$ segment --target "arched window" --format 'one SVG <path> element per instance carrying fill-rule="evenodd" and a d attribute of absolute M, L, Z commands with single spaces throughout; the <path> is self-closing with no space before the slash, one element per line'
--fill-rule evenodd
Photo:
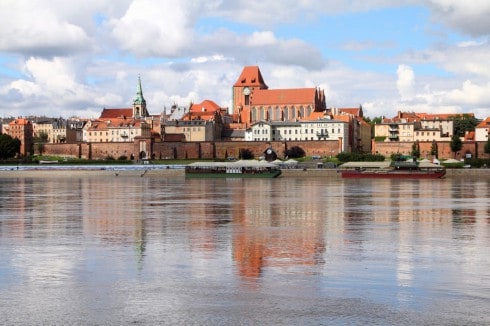
<path fill-rule="evenodd" d="M 274 120 L 278 121 L 282 120 L 281 117 L 281 112 L 279 107 L 276 107 L 274 111 L 275 111 L 274 118 Z"/>
<path fill-rule="evenodd" d="M 305 110 L 303 106 L 301 106 L 299 112 L 299 118 L 301 118 L 305 117 Z"/>
<path fill-rule="evenodd" d="M 251 120 L 252 122 L 257 120 L 257 110 L 254 106 L 251 110 Z"/>
<path fill-rule="evenodd" d="M 262 120 L 260 121 L 265 120 L 264 112 L 264 108 L 262 107 L 260 107 L 259 110 L 259 119 Z"/>
<path fill-rule="evenodd" d="M 273 119 L 272 117 L 273 111 L 272 113 L 272 109 L 273 108 L 269 107 L 267 113 L 268 111 L 267 116 L 267 120 L 271 120 Z"/>
<path fill-rule="evenodd" d="M 288 121 L 289 119 L 289 114 L 288 109 L 289 108 L 285 107 L 283 109 L 283 115 L 284 121 Z"/>
<path fill-rule="evenodd" d="M 308 106 L 306 111 L 308 111 L 306 113 L 308 118 L 310 116 L 312 111 L 311 106 Z"/>
<path fill-rule="evenodd" d="M 296 119 L 296 109 L 293 105 L 293 107 L 291 107 L 291 118 L 292 120 Z"/>

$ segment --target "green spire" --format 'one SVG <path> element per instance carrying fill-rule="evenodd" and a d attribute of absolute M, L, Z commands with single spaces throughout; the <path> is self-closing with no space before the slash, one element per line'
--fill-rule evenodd
<path fill-rule="evenodd" d="M 139 75 L 138 78 L 138 83 L 137 88 L 136 95 L 133 102 L 134 105 L 138 104 L 141 105 L 146 104 L 146 102 L 143 96 L 142 88 L 141 83 L 141 79 Z"/>

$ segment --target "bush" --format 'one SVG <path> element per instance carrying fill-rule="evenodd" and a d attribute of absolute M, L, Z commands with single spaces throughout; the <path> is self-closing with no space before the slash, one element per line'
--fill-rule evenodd
<path fill-rule="evenodd" d="M 465 159 L 464 163 L 467 164 L 471 165 L 471 167 L 476 168 L 486 167 L 490 167 L 490 159 L 470 158 L 472 159 Z"/>
<path fill-rule="evenodd" d="M 286 150 L 284 154 L 289 158 L 300 158 L 305 156 L 305 152 L 301 147 L 297 146 L 292 146 L 290 149 Z"/>
<path fill-rule="evenodd" d="M 123 155 L 119 157 L 118 160 L 121 161 L 125 161 L 129 158 L 127 156 Z"/>
<path fill-rule="evenodd" d="M 249 149 L 240 149 L 240 158 L 243 159 L 247 160 L 250 159 L 254 159 L 254 155 L 252 151 Z"/>
<path fill-rule="evenodd" d="M 379 154 L 363 153 L 357 153 L 343 152 L 336 155 L 337 159 L 341 162 L 360 161 L 368 161 L 372 162 L 379 161 L 384 161 L 385 157 L 384 156 Z"/>

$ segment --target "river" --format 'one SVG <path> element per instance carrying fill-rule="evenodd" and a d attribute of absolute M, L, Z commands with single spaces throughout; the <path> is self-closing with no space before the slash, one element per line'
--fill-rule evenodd
<path fill-rule="evenodd" d="M 486 325 L 490 324 L 490 178 L 448 178 L 440 180 L 344 180 L 338 177 L 258 179 L 215 179 L 187 180 L 181 177 L 126 175 L 55 175 L 47 177 L 0 178 L 0 324 L 7 325 L 344 325 Z"/>

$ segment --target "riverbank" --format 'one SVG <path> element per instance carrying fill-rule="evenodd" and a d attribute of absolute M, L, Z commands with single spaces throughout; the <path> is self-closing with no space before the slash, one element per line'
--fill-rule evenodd
<path fill-rule="evenodd" d="M 172 169 L 152 168 L 150 167 L 146 169 L 136 169 L 132 170 L 112 168 L 102 169 L 85 169 L 81 168 L 73 169 L 24 169 L 18 170 L 15 168 L 8 170 L 0 170 L 0 178 L 31 178 L 60 177 L 73 177 L 94 176 L 133 177 L 184 177 L 184 169 Z M 336 169 L 283 169 L 280 177 L 341 177 Z M 462 177 L 469 178 L 490 179 L 490 169 L 447 169 L 446 178 L 455 178 Z"/>

